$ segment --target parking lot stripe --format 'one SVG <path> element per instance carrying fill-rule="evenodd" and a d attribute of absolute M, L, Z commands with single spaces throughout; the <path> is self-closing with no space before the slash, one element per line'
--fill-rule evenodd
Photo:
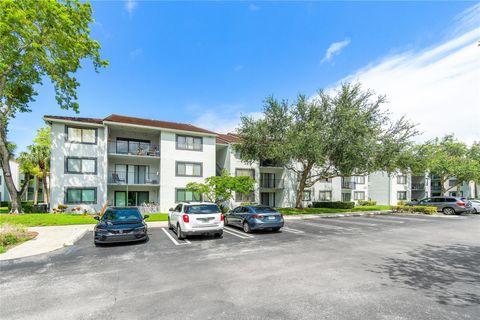
<path fill-rule="evenodd" d="M 182 245 L 191 244 L 191 242 L 186 239 L 182 241 L 184 242 L 182 243 L 180 243 L 172 237 L 168 231 L 164 228 L 161 228 L 163 231 L 175 245 Z"/>
<path fill-rule="evenodd" d="M 302 221 L 298 221 L 298 223 L 300 223 L 304 225 L 312 226 L 322 228 L 328 229 L 332 229 L 346 231 L 353 231 L 353 229 L 349 228 L 336 226 L 332 225 L 323 224 L 319 223 L 309 222 Z"/>
<path fill-rule="evenodd" d="M 384 218 L 397 219 L 411 221 L 429 221 L 428 219 L 420 218 L 416 218 L 400 216 L 377 216 L 377 218 L 384 219 Z"/>
<path fill-rule="evenodd" d="M 365 226 L 376 226 L 376 224 L 367 222 L 352 221 L 348 221 L 349 218 L 348 217 L 346 218 L 333 218 L 328 220 L 328 221 L 337 222 L 345 223 L 350 224 Z"/>
<path fill-rule="evenodd" d="M 254 238 L 254 236 L 247 234 L 231 228 L 229 227 L 224 227 L 224 232 L 226 232 L 242 238 Z"/>
<path fill-rule="evenodd" d="M 237 237 L 243 239 L 252 239 L 249 237 L 247 237 L 243 235 L 241 235 L 237 233 L 232 232 L 228 230 L 224 229 L 224 233 L 226 233 Z"/>
<path fill-rule="evenodd" d="M 350 217 L 350 219 L 354 219 L 353 218 L 366 220 L 379 221 L 383 222 L 390 223 L 404 224 L 406 222 L 404 221 L 390 220 L 374 217 L 367 216 L 363 217 Z"/>
<path fill-rule="evenodd" d="M 290 228 L 286 227 L 283 227 L 282 230 L 283 231 L 292 233 L 297 234 L 301 234 L 305 233 L 304 231 Z"/>

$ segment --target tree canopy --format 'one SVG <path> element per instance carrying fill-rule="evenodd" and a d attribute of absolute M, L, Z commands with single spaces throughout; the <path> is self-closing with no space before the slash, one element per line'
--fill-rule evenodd
<path fill-rule="evenodd" d="M 269 97 L 265 100 L 262 118 L 257 120 L 246 116 L 241 116 L 241 124 L 237 131 L 241 138 L 239 143 L 233 146 L 243 160 L 249 162 L 270 159 L 284 164 L 286 168 L 296 173 L 299 178 L 297 193 L 296 206 L 301 207 L 304 189 L 311 186 L 322 179 L 340 176 L 360 175 L 379 170 L 392 171 L 400 165 L 399 159 L 411 144 L 411 138 L 417 134 L 416 127 L 404 118 L 395 121 L 390 118 L 388 112 L 381 108 L 386 102 L 385 96 L 377 96 L 370 90 L 363 90 L 360 84 L 343 83 L 337 91 L 329 93 L 322 90 L 314 98 L 308 98 L 304 95 L 299 95 L 293 103 Z"/>

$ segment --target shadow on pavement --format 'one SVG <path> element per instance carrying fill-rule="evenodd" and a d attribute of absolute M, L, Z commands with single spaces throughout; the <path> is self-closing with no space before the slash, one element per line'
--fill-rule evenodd
<path fill-rule="evenodd" d="M 384 258 L 385 263 L 377 266 L 380 269 L 373 272 L 387 273 L 392 281 L 406 288 L 423 291 L 426 296 L 436 299 L 437 302 L 444 305 L 465 306 L 480 304 L 480 246 L 457 245 L 441 246 L 428 245 L 419 249 L 407 252 L 405 258 Z"/>

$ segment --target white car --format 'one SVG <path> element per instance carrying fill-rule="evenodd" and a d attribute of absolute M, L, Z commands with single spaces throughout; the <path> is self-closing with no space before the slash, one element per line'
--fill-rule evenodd
<path fill-rule="evenodd" d="M 480 212 L 480 200 L 470 200 L 471 204 L 472 202 L 473 212 L 479 214 Z"/>
<path fill-rule="evenodd" d="M 219 207 L 215 203 L 195 202 L 189 203 L 179 203 L 176 207 L 169 210 L 168 217 L 168 227 L 177 234 L 177 238 L 181 240 L 191 235 L 213 235 L 216 237 L 222 237 L 224 225 L 224 217 Z"/>

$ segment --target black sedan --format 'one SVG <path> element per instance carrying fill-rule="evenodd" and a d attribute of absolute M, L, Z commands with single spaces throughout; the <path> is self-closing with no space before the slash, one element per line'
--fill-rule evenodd
<path fill-rule="evenodd" d="M 101 217 L 97 216 L 94 218 L 99 221 L 94 230 L 94 241 L 95 245 L 106 243 L 126 242 L 137 241 L 145 241 L 148 239 L 147 226 L 144 219 L 148 218 L 148 215 L 142 216 L 138 208 L 130 207 L 126 208 L 122 207 L 108 207 Z"/>

